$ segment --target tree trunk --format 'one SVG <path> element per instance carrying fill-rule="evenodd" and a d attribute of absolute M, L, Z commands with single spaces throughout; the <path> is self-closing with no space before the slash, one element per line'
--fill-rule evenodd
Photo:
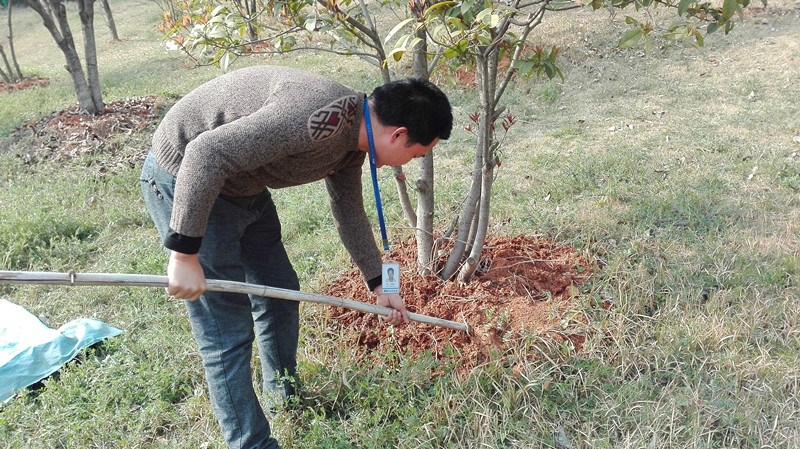
<path fill-rule="evenodd" d="M 417 225 L 417 218 L 411 202 L 407 187 L 407 179 L 402 166 L 392 166 L 395 179 L 395 183 L 399 199 L 404 216 L 409 224 L 409 226 L 416 229 Z"/>
<path fill-rule="evenodd" d="M 113 41 L 120 41 L 115 24 L 110 5 L 108 0 L 101 0 L 102 7 L 105 15 L 107 24 Z"/>
<path fill-rule="evenodd" d="M 19 81 L 16 77 L 10 64 L 6 56 L 4 49 L 2 45 L 0 45 L 0 55 L 6 68 L 6 72 L 0 71 L 5 81 L 10 84 Z"/>
<path fill-rule="evenodd" d="M 9 0 L 8 3 L 8 38 L 9 50 L 11 58 L 15 68 L 18 80 L 22 80 L 24 77 L 18 63 L 15 51 L 13 35 L 12 20 L 13 4 L 13 0 Z"/>
<path fill-rule="evenodd" d="M 491 193 L 496 146 L 494 142 L 494 127 L 496 103 L 495 96 L 498 59 L 498 53 L 496 49 L 481 48 L 476 56 L 476 82 L 480 97 L 480 116 L 478 122 L 478 141 L 475 153 L 475 162 L 473 168 L 472 185 L 462 213 L 456 241 L 442 273 L 444 279 L 452 278 L 458 269 L 458 280 L 468 283 L 480 261 L 480 254 L 483 249 L 488 227 Z M 461 262 L 466 258 L 467 262 L 461 266 Z"/>
<path fill-rule="evenodd" d="M 245 0 L 246 7 L 247 13 L 247 26 L 249 39 L 253 42 L 257 41 L 259 39 L 258 30 L 253 24 L 257 15 L 257 5 L 256 0 Z"/>
<path fill-rule="evenodd" d="M 94 114 L 101 113 L 105 106 L 102 97 L 98 65 L 97 60 L 96 43 L 93 23 L 94 15 L 94 0 L 78 0 L 80 18 L 83 32 L 84 48 L 85 55 L 88 85 L 92 102 L 94 106 Z"/>
<path fill-rule="evenodd" d="M 451 279 L 455 274 L 464 256 L 466 248 L 468 244 L 467 240 L 481 195 L 480 191 L 482 186 L 481 177 L 483 162 L 482 142 L 485 137 L 479 130 L 479 141 L 475 153 L 472 176 L 472 181 L 471 186 L 464 204 L 464 208 L 460 216 L 453 247 L 449 256 L 441 273 L 441 277 L 446 280 Z M 479 123 L 483 123 L 484 118 L 482 116 Z"/>
<path fill-rule="evenodd" d="M 417 266 L 418 272 L 427 275 L 431 274 L 434 270 L 433 263 L 433 248 L 434 240 L 433 236 L 434 216 L 434 176 L 433 151 L 429 151 L 419 162 L 419 176 L 416 183 L 418 194 L 415 230 L 417 249 Z M 428 80 L 429 76 L 427 56 L 427 36 L 425 28 L 421 27 L 415 35 L 422 40 L 413 48 L 413 75 L 417 78 Z"/>
<path fill-rule="evenodd" d="M 8 75 L 0 67 L 0 76 L 6 84 L 12 84 L 12 81 Z M 2 48 L 0 45 L 0 52 L 2 52 Z"/>
<path fill-rule="evenodd" d="M 80 59 L 76 50 L 73 38 L 66 15 L 66 9 L 62 0 L 27 0 L 27 4 L 39 14 L 44 24 L 65 56 L 66 64 L 65 68 L 70 73 L 80 108 L 91 114 L 95 114 L 101 111 L 95 105 L 86 79 L 82 68 Z"/>
<path fill-rule="evenodd" d="M 471 280 L 479 264 L 487 234 L 490 215 L 492 185 L 494 180 L 495 157 L 494 153 L 497 147 L 494 141 L 494 127 L 496 103 L 495 98 L 499 52 L 495 49 L 489 51 L 486 55 L 479 53 L 477 57 L 476 81 L 481 101 L 481 111 L 482 115 L 479 129 L 482 136 L 480 148 L 482 155 L 483 163 L 480 172 L 481 192 L 477 216 L 477 222 L 469 241 L 471 247 L 467 259 L 468 263 L 464 264 L 458 275 L 459 281 L 467 283 Z"/>

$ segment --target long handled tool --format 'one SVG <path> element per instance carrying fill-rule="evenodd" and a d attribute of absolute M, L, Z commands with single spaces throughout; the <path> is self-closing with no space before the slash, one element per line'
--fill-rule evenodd
<path fill-rule="evenodd" d="M 65 273 L 47 272 L 0 271 L 0 284 L 38 284 L 42 285 L 101 286 L 124 286 L 167 287 L 169 279 L 165 276 L 133 274 L 109 273 L 77 273 L 73 271 Z M 240 282 L 220 280 L 206 280 L 206 289 L 210 291 L 240 293 L 296 301 L 324 304 L 352 309 L 357 311 L 387 316 L 391 308 L 340 298 Z M 409 312 L 409 320 L 462 331 L 469 332 L 469 328 L 466 324 Z"/>

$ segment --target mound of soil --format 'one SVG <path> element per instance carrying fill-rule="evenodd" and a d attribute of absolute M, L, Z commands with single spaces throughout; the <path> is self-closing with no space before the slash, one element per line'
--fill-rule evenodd
<path fill-rule="evenodd" d="M 0 82 L 0 92 L 14 91 L 19 90 L 23 90 L 36 87 L 44 87 L 50 84 L 49 79 L 37 77 L 30 77 L 14 83 L 8 83 Z"/>
<path fill-rule="evenodd" d="M 416 273 L 416 247 L 412 240 L 393 248 L 390 258 L 400 263 L 402 274 L 401 292 L 409 311 L 468 324 L 470 333 L 418 323 L 394 327 L 383 325 L 377 316 L 341 308 L 329 308 L 333 321 L 347 329 L 353 343 L 365 350 L 379 348 L 384 345 L 413 353 L 430 352 L 437 359 L 455 353 L 460 358 L 459 365 L 467 367 L 481 363 L 492 353 L 505 353 L 527 336 L 538 335 L 573 344 L 576 350 L 581 350 L 585 337 L 570 320 L 586 325 L 586 316 L 580 313 L 576 294 L 591 272 L 590 264 L 572 247 L 555 245 L 552 241 L 524 236 L 510 237 L 492 237 L 487 240 L 478 272 L 470 283 L 448 282 L 433 276 L 423 276 Z M 355 268 L 324 288 L 324 294 L 367 302 L 375 301 L 366 291 L 360 272 Z"/>
<path fill-rule="evenodd" d="M 101 114 L 95 115 L 84 114 L 77 105 L 54 113 L 40 120 L 27 123 L 15 131 L 6 139 L 8 148 L 24 160 L 28 165 L 44 161 L 62 163 L 85 155 L 104 154 L 105 164 L 109 166 L 124 162 L 133 164 L 137 161 L 117 161 L 114 151 L 110 144 L 114 136 L 129 135 L 157 122 L 159 115 L 160 105 L 158 97 L 154 96 L 127 98 L 108 103 Z M 148 149 L 142 148 L 143 153 Z"/>

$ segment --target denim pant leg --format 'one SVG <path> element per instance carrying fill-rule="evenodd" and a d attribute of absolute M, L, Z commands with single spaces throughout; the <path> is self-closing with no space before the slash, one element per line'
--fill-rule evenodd
<path fill-rule="evenodd" d="M 295 394 L 296 370 L 296 357 L 299 333 L 299 302 L 263 297 L 251 296 L 253 316 L 263 375 L 265 400 L 269 409 L 281 404 L 287 397 Z M 242 258 L 244 262 L 247 282 L 292 290 L 299 290 L 299 280 L 289 260 L 281 239 L 281 227 L 275 207 L 267 191 L 253 207 L 259 211 L 259 220 L 246 228 L 242 241 Z"/>
<path fill-rule="evenodd" d="M 206 292 L 199 300 L 186 302 L 193 333 L 198 345 L 205 369 L 211 402 L 228 447 L 239 449 L 277 448 L 278 444 L 270 435 L 270 428 L 253 388 L 251 370 L 252 342 L 254 338 L 251 301 L 246 295 L 211 292 Z M 214 206 L 200 253 L 200 258 L 206 277 L 242 281 L 245 277 L 240 255 L 240 239 L 244 230 L 253 219 L 253 214 L 219 198 Z M 163 239 L 168 229 L 175 179 L 157 165 L 151 154 L 145 162 L 141 178 L 143 195 L 151 215 Z"/>

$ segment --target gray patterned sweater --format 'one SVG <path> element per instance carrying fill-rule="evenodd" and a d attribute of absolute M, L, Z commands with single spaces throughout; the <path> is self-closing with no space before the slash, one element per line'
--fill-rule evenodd
<path fill-rule="evenodd" d="M 154 135 L 152 145 L 158 162 L 164 169 L 177 177 L 169 235 L 164 243 L 168 248 L 185 253 L 196 253 L 199 249 L 211 209 L 218 194 L 236 197 L 255 196 L 266 187 L 275 189 L 303 184 L 324 179 L 329 194 L 332 212 L 343 244 L 372 287 L 380 273 L 380 255 L 363 205 L 361 171 L 366 154 L 357 148 L 359 128 L 363 115 L 363 94 L 324 77 L 289 68 L 269 66 L 257 66 L 234 71 L 205 83 L 178 101 L 165 116 Z"/>

